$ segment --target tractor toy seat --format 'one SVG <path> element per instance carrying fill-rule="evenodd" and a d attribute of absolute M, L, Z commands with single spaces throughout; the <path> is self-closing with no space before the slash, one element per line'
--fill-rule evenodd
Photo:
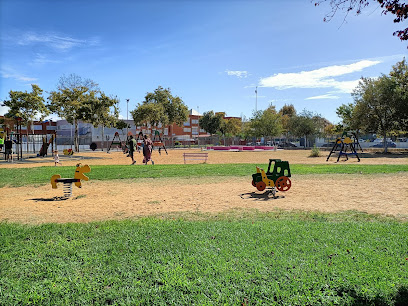
<path fill-rule="evenodd" d="M 291 180 L 288 178 L 292 176 L 291 175 L 290 169 L 288 161 L 283 161 L 279 159 L 270 159 L 269 162 L 268 168 L 266 172 L 258 167 L 257 167 L 257 173 L 252 175 L 252 185 L 257 188 L 258 191 L 263 191 L 267 187 L 272 188 L 272 192 L 275 197 L 276 190 L 281 191 L 288 191 L 291 187 Z"/>

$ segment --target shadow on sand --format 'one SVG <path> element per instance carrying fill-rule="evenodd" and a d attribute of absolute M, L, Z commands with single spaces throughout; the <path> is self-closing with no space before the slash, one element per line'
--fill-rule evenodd
<path fill-rule="evenodd" d="M 69 199 L 66 197 L 54 197 L 52 198 L 39 198 L 27 199 L 29 200 L 38 202 L 41 201 L 61 201 Z"/>
<path fill-rule="evenodd" d="M 398 152 L 392 151 L 387 153 L 379 152 L 370 152 L 358 153 L 361 159 L 362 158 L 408 158 L 408 152 Z"/>
<path fill-rule="evenodd" d="M 248 199 L 263 200 L 265 201 L 273 199 L 272 200 L 278 199 L 285 198 L 285 196 L 277 196 L 273 197 L 273 195 L 272 191 L 269 190 L 261 194 L 254 192 L 244 193 L 239 196 L 243 199 Z"/>

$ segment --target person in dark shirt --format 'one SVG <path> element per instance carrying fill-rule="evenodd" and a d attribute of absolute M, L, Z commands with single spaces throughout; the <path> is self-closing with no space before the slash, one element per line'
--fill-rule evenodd
<path fill-rule="evenodd" d="M 7 162 L 10 161 L 12 161 L 12 139 L 11 141 L 10 136 L 8 136 L 6 141 L 4 141 L 5 154 L 5 158 Z"/>
<path fill-rule="evenodd" d="M 132 135 L 130 135 L 129 138 L 128 142 L 129 152 L 129 156 L 131 157 L 132 161 L 132 165 L 133 165 L 137 162 L 134 159 L 134 153 L 137 149 L 137 143 L 135 139 L 134 139 Z"/>

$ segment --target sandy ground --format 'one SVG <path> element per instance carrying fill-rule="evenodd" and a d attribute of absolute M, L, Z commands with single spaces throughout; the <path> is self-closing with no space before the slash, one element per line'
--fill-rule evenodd
<path fill-rule="evenodd" d="M 326 162 L 329 151 L 322 151 L 320 157 L 310 158 L 310 150 L 291 150 L 235 152 L 217 151 L 210 150 L 206 151 L 202 151 L 198 149 L 169 149 L 166 155 L 163 150 L 160 156 L 156 150 L 151 154 L 156 164 L 184 164 L 183 153 L 187 153 L 208 152 L 208 159 L 207 163 L 211 164 L 226 163 L 258 163 L 263 164 L 268 163 L 269 158 L 276 158 L 289 161 L 289 163 L 294 164 L 298 163 L 305 164 L 319 164 L 336 163 L 337 159 L 337 155 L 332 157 Z M 65 166 L 74 166 L 79 162 L 90 165 L 110 165 L 114 164 L 121 165 L 126 165 L 131 163 L 130 159 L 120 151 L 111 151 L 111 153 L 86 151 L 86 152 L 75 153 L 73 156 L 68 156 L 60 155 L 61 164 Z M 368 164 L 408 164 L 408 153 L 402 154 L 393 154 L 385 155 L 372 153 L 359 153 L 361 163 Z M 7 164 L 4 160 L 0 160 L 0 168 L 54 166 L 53 158 L 51 156 L 43 158 L 38 157 L 25 159 L 24 161 L 16 161 Z M 338 163 L 347 163 L 354 164 L 359 162 L 353 155 L 347 162 L 343 156 Z M 137 162 L 136 166 L 142 166 L 143 155 L 139 153 L 135 153 L 135 158 Z M 188 163 L 198 163 L 201 161 L 188 161 Z"/>
<path fill-rule="evenodd" d="M 317 175 L 292 177 L 292 187 L 289 191 L 276 193 L 279 197 L 275 199 L 270 195 L 255 190 L 248 178 L 218 178 L 215 183 L 213 178 L 197 179 L 140 179 L 109 182 L 95 181 L 84 182 L 81 189 L 73 187 L 73 195 L 70 199 L 62 201 L 52 201 L 53 198 L 63 194 L 62 188 L 52 190 L 49 186 L 9 188 L 3 188 L 2 194 L 10 195 L 0 205 L 0 219 L 14 222 L 34 224 L 53 222 L 61 223 L 133 218 L 138 216 L 157 215 L 176 212 L 199 212 L 210 213 L 227 212 L 233 209 L 257 209 L 261 211 L 270 211 L 277 208 L 288 210 L 313 210 L 327 212 L 354 210 L 375 214 L 390 215 L 406 219 L 408 218 L 408 173 L 385 175 L 338 175 L 322 176 Z"/>
<path fill-rule="evenodd" d="M 12 188 L 6 187 L 0 189 L 3 196 L 0 200 L 0 221 L 6 221 L 33 224 L 53 222 L 60 223 L 132 218 L 142 216 L 184 212 L 197 212 L 212 213 L 225 212 L 236 209 L 256 209 L 260 211 L 270 211 L 277 208 L 288 210 L 315 210 L 325 212 L 353 210 L 408 219 L 408 174 L 344 175 L 315 175 L 291 176 L 292 188 L 287 192 L 280 192 L 277 199 L 272 198 L 268 193 L 258 192 L 251 184 L 250 172 L 247 178 L 220 178 L 138 179 L 114 181 L 110 182 L 94 181 L 83 182 L 83 188 L 79 189 L 73 186 L 73 195 L 69 200 L 55 201 L 54 198 L 63 195 L 62 185 L 55 190 L 49 185 Z M 294 163 L 316 164 L 334 163 L 338 157 L 333 157 L 326 163 L 327 152 L 323 152 L 321 157 L 315 158 L 308 157 L 310 151 L 298 150 L 283 150 L 274 152 L 227 152 L 207 151 L 209 155 L 208 163 L 267 163 L 269 158 L 279 158 Z M 62 156 L 61 161 L 64 166 L 73 166 L 79 162 L 90 165 L 117 164 L 130 164 L 130 159 L 120 152 L 85 152 L 70 157 Z M 408 155 L 394 155 L 384 156 L 366 153 L 361 155 L 361 164 L 408 164 Z M 183 164 L 183 152 L 199 152 L 199 150 L 169 150 L 169 154 L 158 155 L 157 151 L 152 154 L 156 164 Z M 19 163 L 0 163 L 0 167 L 33 167 L 54 165 L 51 157 L 30 159 Z M 142 154 L 136 154 L 137 165 L 132 167 L 141 166 Z M 339 162 L 357 164 L 357 159 L 353 157 L 348 161 Z"/>

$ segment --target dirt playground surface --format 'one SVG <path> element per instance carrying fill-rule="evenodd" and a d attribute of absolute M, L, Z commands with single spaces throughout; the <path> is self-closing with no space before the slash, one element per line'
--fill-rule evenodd
<path fill-rule="evenodd" d="M 293 210 L 309 210 L 325 212 L 335 212 L 353 210 L 376 214 L 387 215 L 408 219 L 408 173 L 365 175 L 301 175 L 292 174 L 292 188 L 286 193 L 282 192 L 276 193 L 279 197 L 275 199 L 270 195 L 259 192 L 251 185 L 251 172 L 248 177 L 192 178 L 135 179 L 115 181 L 93 181 L 83 182 L 81 190 L 73 185 L 73 195 L 69 200 L 55 201 L 55 197 L 63 195 L 62 185 L 55 190 L 50 185 L 17 187 L 5 187 L 0 189 L 3 196 L 0 200 L 0 221 L 5 221 L 32 224 L 99 221 L 104 220 L 117 220 L 152 215 L 185 212 L 219 213 L 237 209 L 255 209 L 261 211 L 272 211 L 276 209 Z M 292 164 L 318 164 L 335 163 L 338 157 L 333 157 L 326 163 L 327 152 L 322 152 L 321 157 L 313 158 L 308 157 L 310 150 L 280 150 L 269 152 L 230 152 L 208 151 L 208 163 L 252 163 L 266 164 L 269 158 L 278 158 L 288 161 Z M 74 166 L 79 162 L 90 165 L 101 165 L 122 164 L 130 167 L 146 167 L 141 165 L 142 155 L 136 152 L 137 165 L 131 166 L 130 161 L 123 153 L 115 151 L 109 154 L 105 152 L 88 152 L 76 154 L 72 157 L 61 156 L 61 161 L 64 166 Z M 361 164 L 408 164 L 408 155 L 394 154 L 385 156 L 365 153 L 361 155 Z M 153 152 L 153 158 L 156 164 L 184 164 L 183 152 L 202 152 L 198 150 L 168 150 L 169 154 Z M 52 157 L 28 159 L 20 163 L 0 163 L 0 167 L 34 167 L 54 165 Z M 352 157 L 347 161 L 340 161 L 339 164 L 357 164 L 356 158 Z M 188 163 L 197 163 L 200 161 L 191 161 Z"/>

